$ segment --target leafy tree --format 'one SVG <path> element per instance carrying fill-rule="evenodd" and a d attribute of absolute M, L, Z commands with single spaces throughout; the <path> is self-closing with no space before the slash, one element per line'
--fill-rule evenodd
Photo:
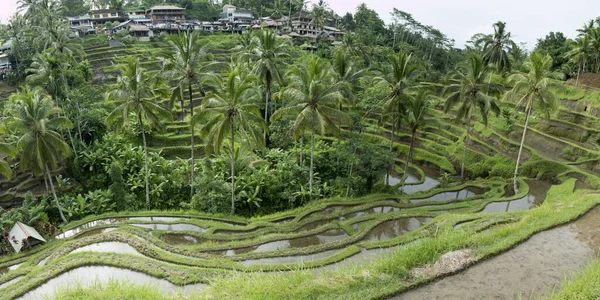
<path fill-rule="evenodd" d="M 313 172 L 314 168 L 313 163 L 314 158 L 315 132 L 317 131 L 322 134 L 326 132 L 332 132 L 337 133 L 336 121 L 343 123 L 349 123 L 350 119 L 347 115 L 336 108 L 342 96 L 340 92 L 341 84 L 333 82 L 333 72 L 330 66 L 324 61 L 316 57 L 312 57 L 309 61 L 298 66 L 294 66 L 289 73 L 289 77 L 290 85 L 283 91 L 282 96 L 284 100 L 288 101 L 288 105 L 276 111 L 272 118 L 274 121 L 286 116 L 293 116 L 296 118 L 292 127 L 292 132 L 300 132 L 307 124 L 311 129 L 311 148 L 309 190 L 311 201 L 313 193 Z"/>
<path fill-rule="evenodd" d="M 15 104 L 9 111 L 8 127 L 18 134 L 17 147 L 20 154 L 20 165 L 23 171 L 31 167 L 33 174 L 42 174 L 47 178 L 62 221 L 67 223 L 58 200 L 51 175 L 51 171 L 57 167 L 61 159 L 68 157 L 71 153 L 71 149 L 56 130 L 67 129 L 71 127 L 71 123 L 67 118 L 59 116 L 61 110 L 54 105 L 50 97 L 38 88 L 30 88 L 25 86 L 17 93 L 12 95 L 10 101 Z"/>
<path fill-rule="evenodd" d="M 173 119 L 170 112 L 161 106 L 156 100 L 166 96 L 168 92 L 165 86 L 158 78 L 150 76 L 140 65 L 139 60 L 128 58 L 126 64 L 121 67 L 121 75 L 117 78 L 117 82 L 106 95 L 106 99 L 117 103 L 116 108 L 111 112 L 107 118 L 107 124 L 109 127 L 114 125 L 117 129 L 123 128 L 130 118 L 134 114 L 137 122 L 142 134 L 144 157 L 145 183 L 146 199 L 146 209 L 150 209 L 150 202 L 148 174 L 148 152 L 146 142 L 146 138 L 145 123 L 156 128 L 163 129 L 164 125 L 161 121 Z"/>
<path fill-rule="evenodd" d="M 500 109 L 494 100 L 490 95 L 497 95 L 500 91 L 502 87 L 496 83 L 486 82 L 486 78 L 489 68 L 480 56 L 471 56 L 469 59 L 469 64 L 465 70 L 455 72 L 450 80 L 450 84 L 443 88 L 442 94 L 447 98 L 443 111 L 447 112 L 455 106 L 460 103 L 456 117 L 457 122 L 467 119 L 467 129 L 464 144 L 463 157 L 461 167 L 461 181 L 464 181 L 464 170 L 467 150 L 471 127 L 471 123 L 474 109 L 479 109 L 481 118 L 484 124 L 487 125 L 489 112 L 491 111 L 499 115 Z"/>
<path fill-rule="evenodd" d="M 345 29 L 347 31 L 354 31 L 356 24 L 354 21 L 353 15 L 349 12 L 348 12 L 342 17 L 341 22 L 341 28 Z"/>
<path fill-rule="evenodd" d="M 337 50 L 334 55 L 333 66 L 335 81 L 341 85 L 341 89 L 340 91 L 344 97 L 345 101 L 349 104 L 355 103 L 355 96 L 360 86 L 360 81 L 367 73 L 367 69 L 358 67 L 344 50 Z M 342 110 L 342 102 L 340 102 L 340 110 Z"/>
<path fill-rule="evenodd" d="M 533 52 L 525 63 L 525 66 L 528 71 L 527 73 L 517 73 L 510 76 L 509 81 L 514 84 L 513 88 L 505 94 L 505 98 L 518 100 L 517 108 L 524 107 L 526 113 L 526 117 L 523 132 L 516 163 L 513 182 L 515 194 L 518 193 L 517 178 L 519 165 L 530 116 L 535 105 L 548 119 L 551 111 L 556 108 L 557 102 L 557 97 L 551 90 L 560 88 L 560 83 L 552 79 L 562 79 L 563 74 L 552 71 L 552 58 L 548 55 L 543 56 L 540 52 Z"/>
<path fill-rule="evenodd" d="M 65 13 L 65 16 L 70 17 L 80 16 L 85 14 L 89 12 L 90 11 L 90 7 L 88 3 L 86 1 L 82 0 L 60 0 L 61 5 L 67 9 Z"/>
<path fill-rule="evenodd" d="M 404 119 L 407 127 L 411 133 L 411 140 L 404 168 L 404 173 L 401 192 L 402 191 L 406 182 L 408 166 L 412 158 L 417 130 L 430 124 L 435 123 L 434 119 L 426 118 L 429 112 L 430 108 L 432 108 L 434 104 L 432 100 L 432 93 L 430 90 L 422 88 L 415 94 L 410 96 L 405 106 L 406 108 Z"/>
<path fill-rule="evenodd" d="M 259 94 L 254 85 L 255 77 L 247 74 L 238 68 L 233 66 L 226 79 L 222 80 L 216 79 L 214 83 L 216 90 L 208 95 L 202 111 L 192 119 L 192 126 L 201 121 L 205 121 L 202 127 L 202 134 L 207 137 L 206 143 L 207 154 L 220 152 L 223 141 L 229 133 L 230 138 L 231 170 L 231 214 L 235 213 L 235 143 L 235 135 L 236 129 L 245 138 L 243 142 L 263 146 L 262 134 L 267 127 L 260 116 L 260 109 L 257 105 Z"/>
<path fill-rule="evenodd" d="M 163 54 L 165 60 L 163 76 L 169 80 L 177 81 L 177 86 L 172 92 L 171 98 L 176 97 L 180 97 L 182 104 L 182 110 L 184 109 L 183 100 L 183 91 L 187 88 L 190 111 L 190 119 L 194 118 L 193 85 L 202 86 L 204 81 L 211 76 L 211 71 L 216 63 L 202 64 L 207 55 L 206 48 L 202 46 L 199 42 L 200 37 L 197 31 L 192 32 L 188 31 L 179 31 L 177 35 L 171 35 L 167 36 L 167 41 L 170 49 Z M 194 183 L 194 172 L 195 168 L 194 163 L 195 133 L 194 126 L 191 126 L 191 182 Z M 191 183 L 191 198 L 194 193 L 194 185 Z"/>
<path fill-rule="evenodd" d="M 564 64 L 566 64 L 568 59 L 564 54 L 570 50 L 569 44 L 567 39 L 562 32 L 551 32 L 543 38 L 538 39 L 534 51 L 540 52 L 540 54 L 544 55 L 548 55 L 552 58 L 553 62 L 552 69 L 554 70 L 562 68 Z"/>

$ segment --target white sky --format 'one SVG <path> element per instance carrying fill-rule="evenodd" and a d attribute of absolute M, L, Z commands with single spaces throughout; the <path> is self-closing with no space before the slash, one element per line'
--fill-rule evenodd
<path fill-rule="evenodd" d="M 449 37 L 456 40 L 456 46 L 462 48 L 466 40 L 476 33 L 492 33 L 492 23 L 501 20 L 507 23 L 507 28 L 513 35 L 514 41 L 528 43 L 529 48 L 533 48 L 537 39 L 544 36 L 551 31 L 561 31 L 568 37 L 573 38 L 576 34 L 576 29 L 581 27 L 585 21 L 600 16 L 600 0 L 571 0 L 567 1 L 549 0 L 407 0 L 366 0 L 328 0 L 329 6 L 340 15 L 354 11 L 360 3 L 365 2 L 369 8 L 374 9 L 387 24 L 391 21 L 390 13 L 394 7 L 412 14 L 415 19 L 423 24 L 430 25 L 440 30 Z M 0 0 L 0 22 L 5 23 L 16 10 L 16 0 Z"/>

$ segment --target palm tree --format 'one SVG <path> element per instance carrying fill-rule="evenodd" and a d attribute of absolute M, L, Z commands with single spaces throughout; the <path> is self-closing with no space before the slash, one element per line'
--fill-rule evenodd
<path fill-rule="evenodd" d="M 404 119 L 407 126 L 411 133 L 411 140 L 404 168 L 404 172 L 401 192 L 402 192 L 406 182 L 408 166 L 413 155 L 414 145 L 417 130 L 435 122 L 434 119 L 430 119 L 426 118 L 430 109 L 433 105 L 432 98 L 432 93 L 430 90 L 422 88 L 416 94 L 409 97 L 406 106 L 405 115 Z"/>
<path fill-rule="evenodd" d="M 50 97 L 38 88 L 29 88 L 25 86 L 22 90 L 11 97 L 11 101 L 17 105 L 9 111 L 10 116 L 7 122 L 8 126 L 19 135 L 16 146 L 21 156 L 20 161 L 21 170 L 25 170 L 31 167 L 33 174 L 43 174 L 50 183 L 51 190 L 61 218 L 63 222 L 67 223 L 60 206 L 51 175 L 51 170 L 55 169 L 62 158 L 68 157 L 71 153 L 71 149 L 57 130 L 70 128 L 73 124 L 66 118 L 60 116 L 60 109 L 54 105 Z"/>
<path fill-rule="evenodd" d="M 392 151 L 395 130 L 400 127 L 400 123 L 404 112 L 404 104 L 407 100 L 408 96 L 405 90 L 411 86 L 411 77 L 413 77 L 418 68 L 411 60 L 412 55 L 407 55 L 400 51 L 398 54 L 388 56 L 390 64 L 386 71 L 375 78 L 375 82 L 378 84 L 382 84 L 390 89 L 390 93 L 387 98 L 385 103 L 386 111 L 389 113 L 383 114 L 384 118 L 383 120 L 388 120 L 392 122 L 392 129 L 390 137 L 390 151 Z M 389 182 L 389 169 L 385 180 Z"/>
<path fill-rule="evenodd" d="M 584 62 L 589 50 L 589 35 L 584 35 L 574 41 L 573 45 L 574 47 L 568 52 L 564 55 L 577 64 L 578 68 L 577 70 L 576 83 L 576 88 L 578 88 L 580 73 L 582 69 Z"/>
<path fill-rule="evenodd" d="M 467 130 L 464 142 L 463 157 L 461 167 L 461 181 L 464 182 L 466 154 L 470 133 L 472 116 L 474 108 L 478 108 L 483 122 L 487 127 L 488 117 L 490 110 L 498 115 L 500 110 L 494 99 L 488 95 L 497 95 L 502 87 L 498 84 L 485 81 L 489 68 L 480 56 L 470 56 L 468 67 L 465 71 L 457 71 L 450 80 L 451 83 L 443 89 L 442 93 L 447 99 L 445 104 L 444 111 L 447 112 L 456 105 L 460 103 L 456 118 L 457 123 L 467 119 Z"/>
<path fill-rule="evenodd" d="M 197 31 L 192 32 L 188 31 L 179 31 L 177 35 L 167 35 L 167 42 L 169 46 L 168 50 L 163 55 L 165 62 L 163 75 L 169 80 L 173 80 L 177 82 L 176 88 L 172 92 L 172 97 L 180 97 L 183 112 L 183 92 L 187 87 L 190 112 L 190 119 L 194 118 L 193 88 L 193 84 L 200 85 L 211 75 L 211 71 L 216 64 L 215 63 L 201 64 L 206 59 L 207 53 L 206 48 L 202 46 L 199 42 L 200 37 Z M 190 188 L 192 197 L 194 194 L 194 172 L 195 166 L 194 162 L 195 134 L 194 126 L 191 126 L 191 181 Z"/>
<path fill-rule="evenodd" d="M 202 111 L 192 119 L 192 126 L 204 120 L 201 132 L 203 136 L 207 136 L 206 149 L 207 154 L 220 152 L 223 141 L 229 133 L 230 138 L 231 170 L 231 213 L 235 214 L 235 134 L 237 129 L 243 137 L 246 143 L 252 142 L 261 147 L 264 143 L 262 134 L 266 128 L 266 123 L 261 119 L 259 103 L 260 95 L 255 87 L 256 77 L 245 73 L 237 67 L 233 67 L 225 80 L 214 79 L 216 90 L 208 94 Z"/>
<path fill-rule="evenodd" d="M 525 63 L 525 66 L 528 71 L 527 73 L 517 73 L 510 76 L 509 81 L 513 83 L 514 87 L 504 95 L 506 99 L 518 99 L 517 108 L 524 107 L 526 112 L 526 118 L 519 150 L 516 163 L 513 181 L 515 194 L 518 193 L 517 178 L 519 165 L 528 125 L 529 119 L 535 104 L 544 114 L 547 119 L 551 111 L 556 108 L 557 102 L 556 96 L 551 90 L 561 88 L 560 83 L 552 79 L 562 79 L 564 74 L 552 71 L 552 59 L 549 55 L 543 56 L 538 52 L 533 52 Z"/>
<path fill-rule="evenodd" d="M 258 75 L 265 85 L 266 90 L 265 95 L 265 114 L 264 118 L 265 122 L 268 122 L 269 99 L 270 100 L 272 84 L 273 80 L 280 82 L 282 78 L 281 71 L 284 60 L 290 58 L 290 57 L 286 50 L 287 44 L 277 39 L 275 32 L 274 32 L 267 29 L 256 32 L 252 42 L 253 44 L 252 51 L 249 55 L 250 59 L 254 62 L 253 72 Z"/>
<path fill-rule="evenodd" d="M 157 100 L 168 95 L 168 90 L 158 78 L 149 76 L 147 72 L 140 66 L 139 60 L 128 58 L 126 64 L 121 67 L 121 75 L 117 78 L 117 82 L 106 94 L 106 99 L 114 101 L 118 104 L 107 118 L 107 124 L 110 128 L 114 124 L 117 130 L 123 128 L 130 116 L 135 115 L 142 134 L 144 157 L 146 208 L 150 210 L 149 182 L 148 175 L 148 154 L 146 140 L 145 124 L 162 130 L 164 127 L 162 120 L 168 120 L 172 119 L 170 112 L 161 106 Z"/>
<path fill-rule="evenodd" d="M 493 25 L 494 33 L 492 36 L 486 36 L 485 38 L 483 59 L 485 64 L 493 64 L 499 72 L 511 70 L 511 65 L 508 53 L 514 44 L 511 38 L 511 33 L 506 31 L 506 23 L 499 21 Z"/>
<path fill-rule="evenodd" d="M 58 53 L 54 53 L 48 49 L 35 55 L 30 67 L 26 70 L 29 74 L 26 79 L 30 84 L 35 85 L 43 86 L 60 108 L 62 108 L 64 114 L 64 101 L 68 99 L 69 93 L 68 82 L 65 74 L 71 67 L 66 56 Z M 79 118 L 78 100 L 76 98 L 76 109 L 74 113 L 77 121 L 77 127 L 81 141 L 81 128 Z M 68 133 L 73 150 L 76 156 L 75 144 L 70 130 Z"/>
<path fill-rule="evenodd" d="M 322 134 L 326 132 L 338 133 L 338 129 L 336 126 L 336 121 L 343 123 L 341 124 L 349 123 L 351 120 L 346 114 L 336 108 L 337 105 L 343 96 L 340 92 L 341 86 L 340 82 L 334 82 L 334 76 L 331 67 L 324 61 L 316 57 L 312 57 L 309 61 L 298 66 L 293 67 L 289 73 L 289 78 L 290 84 L 282 93 L 282 98 L 288 102 L 287 106 L 279 109 L 273 114 L 272 119 L 277 120 L 285 116 L 292 116 L 296 118 L 291 129 L 294 133 L 302 131 L 305 125 L 309 125 L 311 129 L 311 147 L 309 187 L 311 200 L 313 191 L 313 178 L 314 140 L 315 132 L 317 131 Z"/>

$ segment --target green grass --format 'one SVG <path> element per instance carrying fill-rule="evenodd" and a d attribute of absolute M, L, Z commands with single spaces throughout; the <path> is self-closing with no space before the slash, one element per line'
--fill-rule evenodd
<path fill-rule="evenodd" d="M 565 280 L 565 283 L 561 290 L 545 298 L 547 300 L 563 300 L 561 299 L 576 300 L 600 299 L 600 260 L 595 260 L 589 264 L 586 269 L 573 276 L 573 278 L 569 280 Z"/>
<path fill-rule="evenodd" d="M 98 300 L 109 300 L 128 299 L 151 300 L 176 299 L 183 299 L 182 296 L 173 295 L 167 296 L 163 295 L 157 286 L 147 285 L 141 285 L 127 281 L 119 281 L 111 279 L 105 284 L 98 282 L 94 282 L 93 284 L 86 286 L 76 283 L 75 286 L 67 286 L 60 289 L 50 298 L 46 299 L 67 300 L 77 300 L 81 299 Z"/>

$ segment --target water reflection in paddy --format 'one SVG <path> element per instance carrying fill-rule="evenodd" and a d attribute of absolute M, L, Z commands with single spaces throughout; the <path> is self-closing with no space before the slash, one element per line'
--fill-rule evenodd
<path fill-rule="evenodd" d="M 156 287 L 162 292 L 166 294 L 180 292 L 188 293 L 192 292 L 196 292 L 206 286 L 200 284 L 181 287 L 175 285 L 165 280 L 160 279 L 141 273 L 129 270 L 112 267 L 96 266 L 82 267 L 69 271 L 54 278 L 37 288 L 29 292 L 19 299 L 23 299 L 22 300 L 51 298 L 57 288 L 72 286 L 77 283 L 86 286 L 97 282 L 105 284 L 111 279 L 122 281 L 126 281 L 134 283 L 138 285 L 146 285 Z"/>
<path fill-rule="evenodd" d="M 186 235 L 171 233 L 166 233 L 161 235 L 161 239 L 167 243 L 175 245 L 188 245 L 195 244 L 199 243 L 199 240 L 195 237 Z"/>
<path fill-rule="evenodd" d="M 391 170 L 389 176 L 389 186 L 395 186 L 401 183 L 402 175 L 400 174 L 394 170 Z M 419 182 L 419 181 L 418 177 L 414 175 L 414 171 L 413 169 L 409 169 L 408 175 L 406 179 L 406 183 L 409 184 L 415 183 Z M 384 182 L 385 182 L 387 175 L 388 174 L 384 175 Z"/>
<path fill-rule="evenodd" d="M 439 181 L 434 178 L 439 178 L 439 172 L 436 171 L 426 166 L 421 167 L 421 168 L 425 175 L 423 183 L 414 185 L 407 185 L 403 188 L 402 192 L 408 194 L 412 194 L 417 192 L 426 191 L 431 189 L 435 187 L 439 184 Z M 398 189 L 402 189 L 401 187 Z"/>
<path fill-rule="evenodd" d="M 64 232 L 64 233 L 60 234 L 55 237 L 57 239 L 61 239 L 70 237 L 82 231 L 82 230 L 101 225 L 106 225 L 116 223 L 127 219 L 125 218 L 111 218 L 109 219 L 103 219 L 90 222 L 70 230 Z"/>
<path fill-rule="evenodd" d="M 202 228 L 198 226 L 190 224 L 181 223 L 179 224 L 130 224 L 130 225 L 138 227 L 143 228 L 154 230 L 177 231 L 196 231 L 205 232 L 207 229 Z"/>
<path fill-rule="evenodd" d="M 525 196 L 515 200 L 502 202 L 494 202 L 487 204 L 483 210 L 483 212 L 505 212 L 523 210 L 527 210 L 539 205 L 545 200 L 547 192 L 551 186 L 549 182 L 538 180 L 525 180 L 529 187 L 529 194 Z"/>
<path fill-rule="evenodd" d="M 229 256 L 252 252 L 256 253 L 268 251 L 281 250 L 291 248 L 300 248 L 332 242 L 348 237 L 347 233 L 340 229 L 332 229 L 319 234 L 297 238 L 270 242 L 256 246 L 235 249 L 231 249 L 220 252 L 224 255 Z"/>
<path fill-rule="evenodd" d="M 374 213 L 381 213 L 396 212 L 400 210 L 400 209 L 396 207 L 386 206 L 377 206 L 379 207 L 374 207 L 369 209 L 351 213 L 344 216 L 347 219 Z"/>
<path fill-rule="evenodd" d="M 116 253 L 129 254 L 141 256 L 141 255 L 136 249 L 129 245 L 125 243 L 119 242 L 103 242 L 101 243 L 97 243 L 88 245 L 74 250 L 70 253 L 75 253 L 88 251 L 95 252 L 105 252 Z"/>
<path fill-rule="evenodd" d="M 337 249 L 321 252 L 315 254 L 296 256 L 290 256 L 267 258 L 241 261 L 241 263 L 245 265 L 262 264 L 272 264 L 291 263 L 306 262 L 327 257 L 341 251 L 341 250 Z"/>
<path fill-rule="evenodd" d="M 472 197 L 483 194 L 484 190 L 480 188 L 474 187 L 469 187 L 458 191 L 444 192 L 436 194 L 427 198 L 419 199 L 411 199 L 410 202 L 413 203 L 417 203 L 425 201 L 440 201 L 457 200 L 464 199 Z"/>
<path fill-rule="evenodd" d="M 412 217 L 408 218 L 403 218 L 387 221 L 378 225 L 374 228 L 365 236 L 364 240 L 368 241 L 379 240 L 384 240 L 391 239 L 409 232 L 417 229 L 430 222 L 433 219 L 429 217 Z"/>

